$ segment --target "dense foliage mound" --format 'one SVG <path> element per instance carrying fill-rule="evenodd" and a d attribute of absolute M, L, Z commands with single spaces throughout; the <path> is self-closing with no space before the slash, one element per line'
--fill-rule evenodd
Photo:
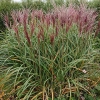
<path fill-rule="evenodd" d="M 1 97 L 5 99 L 9 98 L 19 100 L 75 100 L 87 98 L 90 100 L 90 98 L 95 99 L 96 93 L 93 89 L 95 90 L 100 82 L 100 61 L 99 63 L 100 57 L 100 51 L 94 48 L 94 37 L 98 32 L 100 28 L 96 26 L 95 22 L 97 15 L 94 10 L 90 9 L 83 5 L 75 7 L 72 4 L 67 7 L 55 7 L 52 11 L 45 14 L 42 10 L 34 10 L 30 11 L 29 9 L 25 9 L 21 11 L 13 11 L 11 15 L 12 17 L 12 23 L 6 15 L 5 18 L 5 24 L 8 29 L 7 36 L 3 42 L 0 48 L 0 75 L 1 79 L 0 84 L 5 94 Z"/>

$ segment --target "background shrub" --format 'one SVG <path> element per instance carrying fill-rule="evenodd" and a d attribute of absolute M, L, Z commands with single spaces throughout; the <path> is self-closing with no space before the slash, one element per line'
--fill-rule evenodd
<path fill-rule="evenodd" d="M 100 1 L 98 0 L 93 0 L 89 2 L 89 6 L 92 8 L 95 8 L 97 11 L 99 15 L 100 18 L 100 2 L 99 4 Z"/>
<path fill-rule="evenodd" d="M 1 0 L 0 3 L 0 32 L 7 30 L 6 29 L 5 25 L 4 24 L 4 17 L 6 14 L 10 15 L 11 11 L 16 10 L 18 10 L 22 8 L 20 4 L 18 3 L 11 2 L 10 0 Z"/>
<path fill-rule="evenodd" d="M 89 7 L 96 9 L 96 10 L 98 14 L 97 21 L 100 20 L 100 0 L 93 0 L 89 2 Z M 98 36 L 99 39 L 100 37 L 100 32 L 99 30 L 97 37 Z"/>
<path fill-rule="evenodd" d="M 12 2 L 9 0 L 1 0 L 0 3 L 0 32 L 7 30 L 6 29 L 5 25 L 4 24 L 4 17 L 7 13 L 8 14 L 10 18 L 10 15 L 11 11 L 16 10 L 14 11 L 27 8 L 30 9 L 39 9 L 37 10 L 41 9 L 45 12 L 46 12 L 50 11 L 53 7 L 51 3 L 48 1 L 45 3 L 41 1 L 36 1 L 28 0 L 24 1 L 21 3 L 16 3 Z"/>

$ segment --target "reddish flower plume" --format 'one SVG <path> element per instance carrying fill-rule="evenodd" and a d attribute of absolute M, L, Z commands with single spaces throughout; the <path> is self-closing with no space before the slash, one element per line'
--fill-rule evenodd
<path fill-rule="evenodd" d="M 56 35 L 54 36 L 57 36 L 59 31 L 59 29 L 57 25 L 56 28 Z"/>
<path fill-rule="evenodd" d="M 90 9 L 83 5 L 77 6 L 79 7 L 75 7 L 72 5 L 67 6 L 69 7 L 62 6 L 56 7 L 58 6 L 55 6 L 53 11 L 45 14 L 42 10 L 33 10 L 31 11 L 28 9 L 20 11 L 13 11 L 11 15 L 12 19 L 12 21 L 13 25 L 12 25 L 17 37 L 20 37 L 18 36 L 19 34 L 18 27 L 20 27 L 20 25 L 23 29 L 25 37 L 30 45 L 31 45 L 31 40 L 33 37 L 33 33 L 35 32 L 39 42 L 43 41 L 46 37 L 44 37 L 44 31 L 46 34 L 48 38 L 48 35 L 50 39 L 50 43 L 53 45 L 55 39 L 58 34 L 58 33 L 63 32 L 68 33 L 68 32 L 73 25 L 77 25 L 76 26 L 78 29 L 80 34 L 88 33 L 92 33 L 93 29 L 94 31 L 95 20 L 97 16 L 97 15 L 94 10 Z M 6 15 L 5 18 L 5 23 L 8 28 L 9 26 L 9 21 Z M 96 35 L 100 30 L 100 23 L 99 21 L 98 26 L 96 31 Z M 54 33 L 56 34 L 52 34 L 49 36 L 50 33 Z"/>
<path fill-rule="evenodd" d="M 38 39 L 39 44 L 41 40 L 44 40 L 44 32 L 43 27 L 39 26 L 40 30 L 40 31 L 37 37 Z"/>
<path fill-rule="evenodd" d="M 51 14 L 49 13 L 45 15 L 45 20 L 47 27 L 47 31 L 51 23 Z"/>
<path fill-rule="evenodd" d="M 33 22 L 32 21 L 30 25 L 30 29 L 31 35 L 30 36 L 32 37 L 35 27 Z"/>
<path fill-rule="evenodd" d="M 9 29 L 10 28 L 9 24 L 10 24 L 9 20 L 8 15 L 6 15 L 4 16 L 4 20 L 5 26 Z"/>
<path fill-rule="evenodd" d="M 51 45 L 53 45 L 55 36 L 53 33 L 51 36 L 50 34 L 50 41 Z"/>
<path fill-rule="evenodd" d="M 55 15 L 53 14 L 51 14 L 51 19 L 53 26 L 54 27 L 55 27 L 56 21 Z"/>
<path fill-rule="evenodd" d="M 18 30 L 18 26 L 13 26 L 13 30 L 14 30 L 17 38 L 19 41 L 19 35 Z"/>
<path fill-rule="evenodd" d="M 28 33 L 26 27 L 24 27 L 24 33 L 27 40 L 29 44 L 30 45 L 31 45 L 31 41 Z"/>
<path fill-rule="evenodd" d="M 78 12 L 77 16 L 77 20 L 76 21 L 78 22 L 76 22 L 79 28 L 79 32 L 82 33 L 86 32 L 84 33 L 90 33 L 90 31 L 92 31 L 94 27 L 95 20 L 97 16 L 97 15 L 94 10 L 90 9 L 83 5 L 81 5 L 78 9 L 77 7 L 77 12 Z"/>

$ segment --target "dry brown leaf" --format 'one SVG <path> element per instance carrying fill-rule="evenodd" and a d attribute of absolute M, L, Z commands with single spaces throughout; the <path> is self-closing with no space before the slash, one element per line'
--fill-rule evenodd
<path fill-rule="evenodd" d="M 2 100 L 2 97 L 5 95 L 3 91 L 0 90 L 0 100 Z"/>

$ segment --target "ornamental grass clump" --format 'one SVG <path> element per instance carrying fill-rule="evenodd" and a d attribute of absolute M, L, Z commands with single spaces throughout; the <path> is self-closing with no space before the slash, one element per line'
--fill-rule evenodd
<path fill-rule="evenodd" d="M 60 100 L 65 99 L 63 100 L 71 99 L 77 98 L 75 99 L 83 98 L 85 93 L 89 94 L 93 99 L 95 95 L 93 94 L 91 90 L 93 88 L 98 84 L 100 75 L 99 64 L 95 61 L 99 56 L 98 52 L 93 49 L 92 45 L 92 36 L 94 35 L 95 19 L 97 16 L 94 10 L 89 9 L 82 5 L 79 7 L 74 7 L 72 4 L 68 7 L 55 7 L 55 9 L 50 12 L 45 14 L 42 10 L 33 10 L 25 9 L 21 11 L 13 11 L 11 14 L 12 18 L 12 22 L 8 23 L 9 22 L 7 18 L 5 20 L 5 24 L 8 28 L 8 33 L 6 38 L 3 42 L 0 48 L 0 74 L 2 74 L 0 85 L 4 85 L 3 89 L 5 93 L 4 99 L 11 98 L 18 100 L 53 100 L 55 99 Z"/>

